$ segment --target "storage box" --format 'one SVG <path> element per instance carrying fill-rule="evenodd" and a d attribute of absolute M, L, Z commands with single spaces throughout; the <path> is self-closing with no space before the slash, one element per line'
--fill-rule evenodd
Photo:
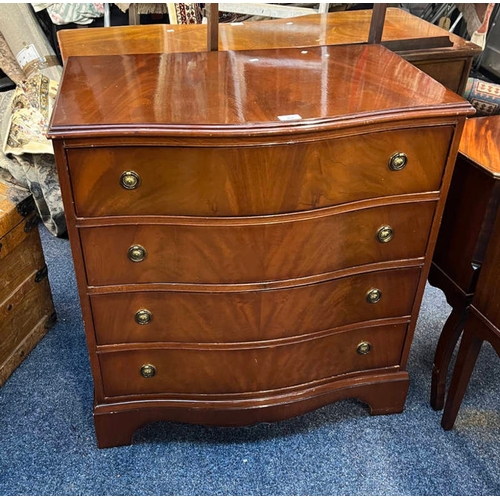
<path fill-rule="evenodd" d="M 31 195 L 16 206 L 6 196 L 7 187 L 0 182 L 0 387 L 50 328 L 54 325 L 56 318 L 38 228 L 39 219 Z"/>

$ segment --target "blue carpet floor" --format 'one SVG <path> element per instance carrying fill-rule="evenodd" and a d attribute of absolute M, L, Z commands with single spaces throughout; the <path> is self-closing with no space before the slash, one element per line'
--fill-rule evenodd
<path fill-rule="evenodd" d="M 449 311 L 441 291 L 427 288 L 408 368 L 411 376 L 411 385 L 404 414 L 371 417 L 364 405 L 355 401 L 340 402 L 286 422 L 235 429 L 210 428 L 172 423 L 154 423 L 136 433 L 133 446 L 99 450 L 96 446 L 92 417 L 92 384 L 68 241 L 55 239 L 41 228 L 49 275 L 59 322 L 38 345 L 0 390 L 0 495 L 409 495 L 500 495 L 500 362 L 490 345 L 484 345 L 454 429 L 446 433 L 440 426 L 441 412 L 434 412 L 428 403 L 432 361 L 437 338 Z"/>

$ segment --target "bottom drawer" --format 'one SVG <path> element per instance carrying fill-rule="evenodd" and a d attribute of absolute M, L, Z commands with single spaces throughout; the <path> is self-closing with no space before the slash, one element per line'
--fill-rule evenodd
<path fill-rule="evenodd" d="M 347 373 L 399 365 L 407 324 L 398 324 L 339 332 L 316 338 L 294 342 L 266 345 L 253 343 L 244 345 L 213 344 L 202 346 L 191 344 L 182 344 L 173 348 L 158 348 L 100 352 L 99 356 L 105 396 L 110 397 L 140 394 L 174 393 L 179 394 L 212 394 L 249 393 L 290 387 Z M 360 353 L 358 346 L 362 343 L 371 347 L 368 353 Z M 144 366 L 145 375 L 154 375 L 147 378 L 140 373 Z"/>

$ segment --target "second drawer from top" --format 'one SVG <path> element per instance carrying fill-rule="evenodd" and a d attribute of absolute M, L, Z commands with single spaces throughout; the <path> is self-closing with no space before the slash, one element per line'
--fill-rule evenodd
<path fill-rule="evenodd" d="M 241 284 L 284 280 L 313 276 L 367 264 L 424 257 L 436 205 L 435 201 L 390 204 L 337 214 L 332 208 L 316 211 L 311 218 L 296 217 L 293 221 L 288 217 L 259 218 L 255 220 L 217 220 L 210 224 L 203 220 L 197 220 L 200 225 L 174 221 L 156 224 L 120 224 L 96 227 L 81 227 L 80 232 L 88 283 L 92 286 L 149 283 Z"/>

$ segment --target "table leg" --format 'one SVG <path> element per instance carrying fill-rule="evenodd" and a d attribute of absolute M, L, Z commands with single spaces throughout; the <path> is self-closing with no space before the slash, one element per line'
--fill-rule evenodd
<path fill-rule="evenodd" d="M 450 430 L 453 426 L 470 378 L 483 342 L 484 340 L 474 335 L 473 328 L 468 327 L 469 323 L 465 329 L 460 346 L 451 382 L 441 423 L 443 429 Z"/>
<path fill-rule="evenodd" d="M 434 359 L 432 375 L 430 404 L 434 410 L 441 410 L 444 404 L 446 385 L 446 379 L 451 358 L 456 345 L 463 330 L 468 311 L 468 308 L 456 307 L 452 311 L 444 326 L 437 345 Z"/>

